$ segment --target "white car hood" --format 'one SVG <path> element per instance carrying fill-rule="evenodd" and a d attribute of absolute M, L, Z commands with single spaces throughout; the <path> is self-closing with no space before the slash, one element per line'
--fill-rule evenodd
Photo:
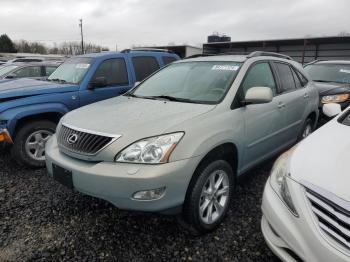
<path fill-rule="evenodd" d="M 337 122 L 335 119 L 315 132 L 299 144 L 291 157 L 290 168 L 291 177 L 302 185 L 305 181 L 330 192 L 345 200 L 350 202 L 350 131 L 350 127 Z"/>

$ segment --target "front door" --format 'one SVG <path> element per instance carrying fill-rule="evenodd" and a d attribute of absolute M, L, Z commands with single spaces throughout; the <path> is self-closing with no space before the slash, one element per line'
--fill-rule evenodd
<path fill-rule="evenodd" d="M 244 117 L 245 133 L 245 148 L 243 169 L 247 169 L 263 159 L 273 154 L 279 150 L 284 146 L 285 142 L 283 135 L 284 123 L 284 109 L 279 98 L 277 96 L 277 85 L 271 69 L 270 63 L 266 61 L 253 64 L 248 71 L 246 76 L 243 81 L 241 86 L 240 92 L 243 97 L 249 88 L 256 87 L 268 87 L 272 90 L 274 97 L 270 103 L 260 104 L 255 104 L 247 105 L 241 108 Z"/>
<path fill-rule="evenodd" d="M 81 106 L 85 105 L 110 98 L 118 96 L 128 91 L 131 87 L 130 81 L 128 75 L 126 64 L 124 58 L 117 58 L 113 59 L 109 59 L 104 61 L 100 64 L 92 78 L 92 80 L 101 77 L 105 77 L 106 79 L 107 85 L 103 87 L 97 87 L 99 88 L 81 90 L 80 95 L 80 100 Z"/>

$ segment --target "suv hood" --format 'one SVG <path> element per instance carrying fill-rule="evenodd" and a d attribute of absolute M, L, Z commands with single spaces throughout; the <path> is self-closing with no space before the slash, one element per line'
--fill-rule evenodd
<path fill-rule="evenodd" d="M 141 139 L 147 137 L 159 135 L 165 132 L 180 131 L 185 130 L 168 130 L 172 127 L 184 121 L 205 113 L 216 107 L 213 105 L 208 105 L 185 103 L 129 97 L 123 96 L 103 101 L 87 106 L 80 108 L 69 113 L 63 118 L 63 124 L 78 128 L 92 131 L 117 135 L 127 136 L 131 139 Z"/>
<path fill-rule="evenodd" d="M 314 84 L 318 90 L 320 95 L 329 95 L 343 93 L 350 93 L 350 84 L 334 83 L 314 82 Z"/>
<path fill-rule="evenodd" d="M 28 96 L 51 93 L 64 92 L 75 91 L 78 89 L 78 85 L 66 84 L 61 84 L 53 82 L 35 80 L 33 79 L 17 79 L 19 80 L 7 81 L 9 82 L 0 83 L 0 99 L 12 98 Z"/>
<path fill-rule="evenodd" d="M 350 131 L 350 127 L 339 123 L 335 119 L 318 130 L 299 144 L 293 153 L 290 164 L 290 172 L 293 179 L 302 184 L 305 181 L 317 186 L 332 193 L 345 200 L 350 202 L 350 192 L 349 188 L 350 182 L 349 170 L 350 154 L 350 141 L 349 137 Z"/>

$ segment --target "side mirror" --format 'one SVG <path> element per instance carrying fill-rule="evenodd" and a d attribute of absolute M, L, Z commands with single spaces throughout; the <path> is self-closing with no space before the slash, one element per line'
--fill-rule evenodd
<path fill-rule="evenodd" d="M 329 104 L 324 104 L 322 110 L 325 115 L 331 118 L 341 113 L 341 106 L 339 104 L 333 103 L 327 103 Z"/>
<path fill-rule="evenodd" d="M 245 103 L 254 104 L 270 103 L 273 99 L 273 94 L 271 88 L 267 87 L 253 87 L 247 90 L 245 97 Z"/>
<path fill-rule="evenodd" d="M 98 77 L 94 78 L 94 79 L 90 81 L 89 88 L 90 89 L 105 87 L 107 86 L 107 81 L 106 77 Z"/>

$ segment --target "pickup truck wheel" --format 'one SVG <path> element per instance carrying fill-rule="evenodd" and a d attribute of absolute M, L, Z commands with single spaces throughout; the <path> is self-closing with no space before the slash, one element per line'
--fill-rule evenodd
<path fill-rule="evenodd" d="M 20 165 L 24 165 L 32 167 L 37 168 L 45 166 L 45 145 L 47 141 L 55 132 L 56 124 L 50 121 L 43 120 L 41 121 L 37 121 L 31 122 L 23 126 L 16 134 L 14 144 L 11 151 L 13 157 Z"/>
<path fill-rule="evenodd" d="M 231 166 L 225 160 L 215 160 L 199 170 L 196 176 L 196 181 L 191 184 L 184 203 L 183 216 L 184 220 L 191 229 L 192 233 L 197 234 L 201 234 L 209 232 L 217 228 L 224 218 L 228 209 L 234 186 L 234 175 Z"/>

